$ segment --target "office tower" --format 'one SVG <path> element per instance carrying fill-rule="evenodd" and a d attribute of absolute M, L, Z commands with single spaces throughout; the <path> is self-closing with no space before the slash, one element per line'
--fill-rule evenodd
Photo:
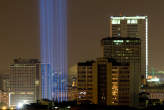
<path fill-rule="evenodd" d="M 46 91 L 48 92 L 44 92 L 43 97 L 50 100 L 54 100 L 59 102 L 66 101 L 67 101 L 67 75 L 68 71 L 67 66 L 67 0 L 40 0 L 40 39 L 41 63 L 46 65 L 44 66 L 46 67 L 42 67 L 44 74 L 47 74 L 44 80 L 44 84 L 45 84 L 42 90 L 42 91 Z M 49 65 L 49 67 L 46 66 Z"/>
<path fill-rule="evenodd" d="M 78 99 L 77 98 L 78 103 L 89 103 L 91 102 L 96 104 L 94 94 L 98 93 L 96 92 L 98 91 L 94 89 L 94 85 L 95 85 L 96 88 L 97 84 L 94 84 L 92 83 L 94 82 L 93 79 L 93 65 L 94 61 L 88 61 L 86 62 L 82 62 L 78 63 L 78 70 L 77 83 Z"/>
<path fill-rule="evenodd" d="M 93 65 L 93 74 L 95 74 L 94 77 L 97 76 L 97 78 L 93 78 L 97 80 L 94 84 L 96 83 L 97 85 L 96 90 L 97 88 L 97 102 L 98 104 L 109 105 L 131 105 L 133 102 L 133 96 L 131 95 L 133 91 L 131 87 L 130 89 L 130 83 L 132 82 L 129 65 L 128 63 L 117 63 L 114 59 L 104 58 L 97 58 L 96 62 Z"/>
<path fill-rule="evenodd" d="M 142 42 L 141 45 L 142 48 L 141 53 L 141 58 L 142 58 L 141 62 L 142 66 L 141 65 L 142 74 L 144 74 L 144 76 L 146 72 L 146 77 L 147 77 L 148 71 L 148 17 L 146 16 L 115 16 L 117 17 L 111 16 L 110 19 L 110 36 L 113 37 L 133 37 L 140 38 Z"/>
<path fill-rule="evenodd" d="M 122 63 L 124 64 L 118 63 L 113 59 L 105 58 L 97 58 L 97 60 L 95 61 L 90 61 L 78 63 L 78 91 L 79 95 L 78 99 L 78 103 L 83 103 L 87 101 L 89 103 L 107 105 L 132 105 L 133 101 L 133 96 L 132 94 L 133 90 L 131 89 L 134 89 L 130 87 L 130 83 L 132 82 L 132 75 L 134 74 L 130 74 L 130 67 L 128 63 Z"/>
<path fill-rule="evenodd" d="M 14 63 L 9 66 L 9 73 L 10 71 L 9 80 L 9 106 L 17 106 L 24 103 L 32 103 L 36 102 L 36 101 L 41 99 L 41 77 L 40 66 L 40 62 L 36 59 L 27 59 L 17 58 L 19 59 L 14 59 Z"/>
<path fill-rule="evenodd" d="M 140 38 L 124 37 L 108 37 L 101 40 L 102 47 L 104 57 L 111 58 L 115 59 L 117 62 L 122 63 L 128 63 L 130 64 L 130 68 L 131 80 L 130 87 L 133 88 L 133 104 L 131 105 L 138 105 L 138 99 L 139 89 L 141 85 L 141 78 L 143 77 L 141 71 L 141 42 Z"/>
<path fill-rule="evenodd" d="M 116 60 L 118 62 L 122 63 L 129 62 L 127 63 L 132 62 L 133 62 L 141 64 L 141 42 L 140 38 L 121 37 L 106 37 L 101 40 L 101 44 L 103 56 L 107 58 L 112 58 Z"/>

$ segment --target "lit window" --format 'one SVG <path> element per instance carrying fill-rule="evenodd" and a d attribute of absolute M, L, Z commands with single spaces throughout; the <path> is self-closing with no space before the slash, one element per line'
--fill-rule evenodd
<path fill-rule="evenodd" d="M 116 19 L 114 19 L 113 21 L 112 19 L 112 24 L 120 24 L 120 20 Z"/>
<path fill-rule="evenodd" d="M 123 42 L 123 40 L 115 40 L 112 42 Z"/>
<path fill-rule="evenodd" d="M 127 19 L 127 24 L 137 24 L 138 23 L 137 19 L 129 19 L 128 21 Z"/>

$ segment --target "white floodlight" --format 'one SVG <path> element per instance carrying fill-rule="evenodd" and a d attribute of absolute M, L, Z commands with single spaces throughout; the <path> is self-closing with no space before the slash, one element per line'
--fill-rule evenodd
<path fill-rule="evenodd" d="M 24 103 L 20 103 L 22 102 L 18 103 L 17 108 L 18 106 L 18 110 L 19 109 L 23 108 Z"/>

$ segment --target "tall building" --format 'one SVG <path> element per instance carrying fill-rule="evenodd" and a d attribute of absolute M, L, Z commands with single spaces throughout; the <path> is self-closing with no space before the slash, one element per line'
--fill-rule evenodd
<path fill-rule="evenodd" d="M 66 101 L 67 99 L 67 75 L 68 71 L 67 66 L 67 0 L 40 0 L 40 40 L 41 62 L 42 64 L 46 64 L 42 71 L 43 71 L 45 76 L 44 83 L 43 91 L 47 91 L 48 92 L 44 92 L 43 97 L 50 100 L 54 100 L 59 102 Z M 49 65 L 49 67 L 46 66 Z"/>
<path fill-rule="evenodd" d="M 146 16 L 111 16 L 110 19 L 110 33 L 109 33 L 111 37 L 133 37 L 140 38 L 142 42 L 141 46 L 142 48 L 141 52 L 142 54 L 141 53 L 142 58 L 141 62 L 142 66 L 141 65 L 142 74 L 145 74 L 146 72 L 146 76 L 147 78 L 148 70 L 148 17 Z"/>
<path fill-rule="evenodd" d="M 78 103 L 82 103 L 87 102 L 85 101 L 91 102 L 96 104 L 98 102 L 95 102 L 95 98 L 97 97 L 94 97 L 97 92 L 98 91 L 94 89 L 94 85 L 93 76 L 94 76 L 93 71 L 93 65 L 94 61 L 89 61 L 85 62 L 82 62 L 78 63 L 78 72 L 77 81 L 77 85 L 78 97 L 77 99 Z M 95 87 L 97 86 L 95 83 Z"/>
<path fill-rule="evenodd" d="M 14 63 L 9 66 L 9 73 L 10 71 L 9 80 L 9 106 L 17 106 L 23 103 L 32 103 L 36 102 L 36 101 L 41 99 L 41 77 L 40 66 L 40 62 L 36 59 L 27 59 L 17 58 L 19 59 L 14 59 Z"/>
<path fill-rule="evenodd" d="M 141 79 L 143 79 L 143 74 L 141 72 L 141 42 L 140 38 L 124 37 L 107 37 L 101 40 L 101 41 L 103 53 L 103 56 L 107 58 L 112 58 L 116 60 L 118 62 L 122 64 L 123 63 L 129 63 L 130 65 L 130 73 L 132 76 L 132 80 L 130 86 L 131 87 L 133 88 L 133 100 L 134 100 L 132 105 L 138 105 L 138 97 L 139 91 L 141 84 Z"/>
<path fill-rule="evenodd" d="M 78 92 L 79 96 L 78 99 L 78 103 L 84 103 L 85 101 L 90 102 L 94 104 L 111 105 L 129 105 L 133 106 L 134 100 L 133 91 L 134 93 L 133 89 L 136 87 L 132 85 L 133 81 L 133 73 L 131 71 L 129 63 L 117 63 L 114 59 L 104 58 L 99 58 L 95 61 L 90 61 L 78 63 Z"/>
<path fill-rule="evenodd" d="M 95 75 L 93 75 L 98 77 L 93 79 L 97 79 L 98 80 L 94 83 L 97 83 L 97 88 L 98 92 L 97 97 L 97 101 L 99 104 L 112 105 L 132 105 L 133 102 L 134 104 L 133 95 L 132 97 L 133 89 L 135 89 L 130 87 L 132 81 L 132 77 L 130 72 L 130 68 L 128 63 L 120 64 L 122 63 L 117 63 L 114 59 L 104 58 L 98 58 L 94 64 L 93 65 L 93 73 L 95 73 Z"/>

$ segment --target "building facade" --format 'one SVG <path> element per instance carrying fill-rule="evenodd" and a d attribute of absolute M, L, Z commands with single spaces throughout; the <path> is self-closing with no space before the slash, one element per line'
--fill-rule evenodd
<path fill-rule="evenodd" d="M 9 96 L 8 92 L 0 90 L 0 108 L 2 108 L 4 106 L 8 107 L 9 105 Z"/>
<path fill-rule="evenodd" d="M 133 88 L 131 88 L 132 76 L 130 75 L 132 75 L 130 71 L 130 65 L 127 63 L 117 63 L 114 59 L 104 58 L 99 58 L 95 61 L 90 61 L 78 63 L 78 95 L 79 93 L 78 101 L 79 103 L 84 102 L 86 101 L 94 104 L 109 105 L 131 105 L 134 103 L 133 94 Z"/>
<path fill-rule="evenodd" d="M 141 45 L 142 48 L 141 53 L 142 60 L 141 61 L 142 67 L 141 65 L 142 74 L 146 75 L 147 78 L 148 70 L 148 17 L 146 16 L 111 16 L 110 19 L 110 31 L 109 35 L 112 37 L 131 37 L 140 38 L 142 42 Z"/>
<path fill-rule="evenodd" d="M 8 91 L 9 87 L 9 74 L 7 73 L 3 73 L 5 74 L 0 74 L 0 90 L 4 91 Z"/>
<path fill-rule="evenodd" d="M 135 104 L 137 107 L 138 103 L 138 96 L 140 87 L 142 83 L 141 83 L 144 78 L 144 75 L 142 73 L 141 66 L 141 42 L 140 38 L 124 37 L 107 37 L 101 40 L 102 48 L 103 52 L 102 52 L 104 57 L 108 58 L 112 58 L 116 60 L 117 62 L 122 63 L 129 63 L 130 65 L 131 79 L 132 81 L 130 85 L 133 90 L 133 105 L 132 103 L 133 107 Z"/>
<path fill-rule="evenodd" d="M 96 88 L 98 92 L 97 93 L 97 102 L 98 104 L 109 105 L 131 105 L 132 101 L 133 102 L 131 94 L 132 91 L 130 87 L 130 82 L 132 81 L 130 78 L 130 68 L 128 63 L 120 64 L 122 63 L 117 63 L 114 59 L 104 58 L 98 58 L 94 64 L 93 65 L 93 69 L 94 79 L 95 82 L 93 83 L 98 85 L 97 86 Z M 96 78 L 97 81 L 95 81 Z M 97 75 L 97 79 L 96 77 Z"/>
<path fill-rule="evenodd" d="M 40 62 L 36 59 L 27 59 L 17 58 L 19 59 L 14 59 L 14 63 L 9 66 L 10 75 L 9 76 L 9 106 L 16 106 L 23 103 L 25 104 L 32 103 L 36 102 L 36 101 L 41 99 L 41 77 L 40 66 Z"/>
<path fill-rule="evenodd" d="M 86 101 L 90 103 L 90 102 L 95 103 L 97 103 L 94 100 L 95 96 L 94 98 L 94 93 L 98 92 L 96 91 L 94 91 L 94 86 L 93 82 L 94 84 L 93 77 L 93 66 L 92 66 L 94 61 L 88 61 L 86 62 L 82 62 L 78 63 L 78 69 L 77 84 L 77 91 L 78 97 L 77 99 L 78 103 L 85 103 Z"/>
<path fill-rule="evenodd" d="M 142 87 L 142 91 L 146 93 L 148 93 L 148 99 L 151 100 L 158 100 L 162 103 L 164 100 L 164 93 L 163 95 L 164 91 L 164 84 L 155 84 L 152 82 L 150 83 L 153 83 L 146 86 Z"/>

